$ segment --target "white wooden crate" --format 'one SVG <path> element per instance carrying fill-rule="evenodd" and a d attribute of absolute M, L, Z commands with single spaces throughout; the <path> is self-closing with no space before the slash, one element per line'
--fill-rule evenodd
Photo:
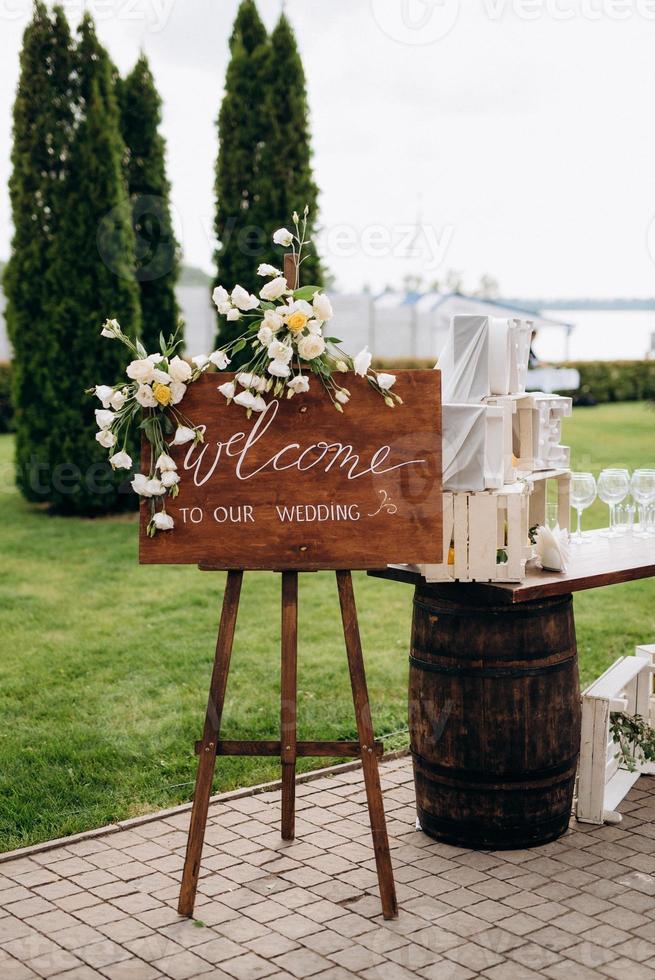
<path fill-rule="evenodd" d="M 490 397 L 487 402 L 495 406 L 509 405 L 512 411 L 513 431 L 513 452 L 516 459 L 516 470 L 520 473 L 530 473 L 545 469 L 568 468 L 570 464 L 570 448 L 561 444 L 562 419 L 572 414 L 572 398 L 536 392 Z"/>
<path fill-rule="evenodd" d="M 610 735 L 610 712 L 619 710 L 632 715 L 638 714 L 651 724 L 655 721 L 653 707 L 653 662 L 655 658 L 655 645 L 636 647 L 635 656 L 621 657 L 582 693 L 582 719 L 581 746 L 577 793 L 576 813 L 578 821 L 596 824 L 619 821 L 622 817 L 616 812 L 618 806 L 640 775 L 655 773 L 655 766 L 651 763 L 641 763 L 634 773 L 620 767 L 617 755 L 618 747 Z"/>
<path fill-rule="evenodd" d="M 443 560 L 441 564 L 419 566 L 419 570 L 428 582 L 445 581 L 523 581 L 526 563 L 534 555 L 534 549 L 529 542 L 529 501 L 531 488 L 529 483 L 516 483 L 495 491 L 443 493 Z M 498 562 L 498 554 L 502 549 L 508 560 Z"/>

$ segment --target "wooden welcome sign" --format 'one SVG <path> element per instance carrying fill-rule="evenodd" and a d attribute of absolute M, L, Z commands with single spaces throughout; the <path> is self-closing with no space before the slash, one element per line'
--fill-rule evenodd
<path fill-rule="evenodd" d="M 265 412 L 247 419 L 243 407 L 227 402 L 215 389 L 233 374 L 205 375 L 189 387 L 184 399 L 184 413 L 205 431 L 203 444 L 170 448 L 181 478 L 179 496 L 166 499 L 166 507 L 176 523 L 173 530 L 147 537 L 148 509 L 142 508 L 139 560 L 143 563 L 196 563 L 218 569 L 273 570 L 370 569 L 393 563 L 433 564 L 442 561 L 441 443 L 440 373 L 432 370 L 399 371 L 394 389 L 405 402 L 391 410 L 365 380 L 350 373 L 346 381 L 352 397 L 342 413 L 335 411 L 318 379 L 312 379 L 311 391 L 286 400 L 271 399 Z M 150 445 L 144 444 L 144 473 L 149 471 Z"/>

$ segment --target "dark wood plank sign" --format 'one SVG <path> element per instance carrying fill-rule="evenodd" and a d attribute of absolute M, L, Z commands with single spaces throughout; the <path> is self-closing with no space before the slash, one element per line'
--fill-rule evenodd
<path fill-rule="evenodd" d="M 225 373 L 206 375 L 189 387 L 183 403 L 184 413 L 205 431 L 203 444 L 170 448 L 181 478 L 178 498 L 166 497 L 166 508 L 176 522 L 173 530 L 146 536 L 148 512 L 143 506 L 139 555 L 141 563 L 196 563 L 216 569 L 277 570 L 360 569 L 382 568 L 389 563 L 436 563 L 442 560 L 441 453 L 440 375 L 436 370 L 399 371 L 394 389 L 405 403 L 391 410 L 365 380 L 351 374 L 343 377 L 352 397 L 342 413 L 335 411 L 318 380 L 313 378 L 310 392 L 282 400 L 271 400 L 265 412 L 247 419 L 243 407 L 227 403 L 216 387 L 233 376 Z M 143 445 L 143 471 L 149 466 L 150 446 Z"/>

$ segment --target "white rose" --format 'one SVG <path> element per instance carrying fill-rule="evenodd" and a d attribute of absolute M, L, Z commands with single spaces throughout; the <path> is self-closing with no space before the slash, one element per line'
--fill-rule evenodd
<path fill-rule="evenodd" d="M 268 366 L 268 371 L 272 376 L 281 378 L 288 377 L 290 373 L 290 369 L 288 364 L 280 360 L 273 359 Z"/>
<path fill-rule="evenodd" d="M 156 407 L 158 403 L 155 398 L 152 390 L 150 386 L 146 384 L 140 384 L 135 396 L 138 403 L 143 407 L 149 408 Z"/>
<path fill-rule="evenodd" d="M 114 421 L 115 417 L 115 413 L 108 410 L 100 409 L 102 410 L 95 410 L 96 423 L 100 429 L 106 429 L 110 428 Z"/>
<path fill-rule="evenodd" d="M 197 369 L 202 370 L 207 367 L 210 362 L 208 355 L 199 355 L 192 357 L 192 363 L 195 365 Z"/>
<path fill-rule="evenodd" d="M 171 384 L 171 378 L 169 374 L 165 371 L 158 369 L 154 369 L 153 374 L 153 382 L 156 382 L 160 384 L 167 385 Z"/>
<path fill-rule="evenodd" d="M 142 384 L 147 384 L 153 380 L 154 372 L 154 368 L 153 361 L 149 358 L 140 359 L 134 360 L 127 366 L 126 373 L 128 377 Z"/>
<path fill-rule="evenodd" d="M 171 404 L 178 404 L 183 398 L 187 390 L 187 386 L 180 382 L 172 382 L 170 386 L 171 396 Z"/>
<path fill-rule="evenodd" d="M 257 273 L 260 276 L 278 276 L 282 275 L 281 271 L 275 267 L 267 263 L 263 263 L 258 266 Z"/>
<path fill-rule="evenodd" d="M 241 315 L 238 309 L 232 308 L 227 312 L 226 319 L 229 321 L 236 321 L 240 319 Z"/>
<path fill-rule="evenodd" d="M 177 471 L 177 466 L 174 460 L 167 453 L 162 453 L 158 458 L 155 465 L 161 472 L 172 471 Z"/>
<path fill-rule="evenodd" d="M 350 395 L 344 390 L 340 389 L 335 392 L 335 398 L 339 403 L 344 404 L 348 403 Z"/>
<path fill-rule="evenodd" d="M 121 332 L 120 325 L 116 319 L 107 319 L 105 322 L 101 331 L 101 336 L 110 339 L 115 339 Z"/>
<path fill-rule="evenodd" d="M 280 313 L 276 310 L 266 310 L 264 314 L 263 325 L 269 328 L 274 333 L 283 327 L 283 319 Z"/>
<path fill-rule="evenodd" d="M 244 390 L 237 394 L 234 399 L 235 403 L 243 407 L 251 409 L 255 406 L 255 397 L 250 391 Z"/>
<path fill-rule="evenodd" d="M 333 310 L 329 298 L 324 294 L 318 292 L 314 294 L 313 301 L 313 307 L 316 318 L 322 321 L 327 321 L 331 319 L 333 315 Z"/>
<path fill-rule="evenodd" d="M 219 285 L 220 286 L 215 287 L 212 293 L 212 300 L 219 310 L 224 304 L 228 304 L 229 308 L 229 295 L 227 291 L 224 287 Z"/>
<path fill-rule="evenodd" d="M 232 303 L 240 310 L 247 311 L 256 308 L 259 304 L 259 299 L 255 296 L 247 292 L 244 288 L 237 284 L 232 291 L 231 296 Z M 230 318 L 228 314 L 228 319 Z"/>
<path fill-rule="evenodd" d="M 314 317 L 314 311 L 311 305 L 306 300 L 294 300 L 286 307 L 282 308 L 285 315 L 290 315 L 294 312 L 301 312 L 309 318 Z"/>
<path fill-rule="evenodd" d="M 367 346 L 355 356 L 353 360 L 354 372 L 360 376 L 365 377 L 372 361 L 372 355 L 368 350 Z"/>
<path fill-rule="evenodd" d="M 396 380 L 396 376 L 392 374 L 383 373 L 379 373 L 377 376 L 377 381 L 379 385 L 382 390 L 388 390 L 395 384 Z"/>
<path fill-rule="evenodd" d="M 172 530 L 174 526 L 174 521 L 172 517 L 165 512 L 161 511 L 154 514 L 152 518 L 152 522 L 156 529 L 162 531 Z"/>
<path fill-rule="evenodd" d="M 268 354 L 269 358 L 276 360 L 285 364 L 288 364 L 292 357 L 293 353 L 291 345 L 275 340 L 270 345 L 268 348 Z"/>
<path fill-rule="evenodd" d="M 195 440 L 195 431 L 189 427 L 179 426 L 176 430 L 172 444 L 175 445 L 181 445 L 191 441 Z"/>
<path fill-rule="evenodd" d="M 297 375 L 290 380 L 287 384 L 288 389 L 293 393 L 298 393 L 307 392 L 309 389 L 309 379 L 303 375 Z"/>
<path fill-rule="evenodd" d="M 165 493 L 165 488 L 162 482 L 158 478 L 148 479 L 146 486 L 148 491 L 149 496 L 157 496 L 161 495 Z"/>
<path fill-rule="evenodd" d="M 225 396 L 226 399 L 230 400 L 234 398 L 235 394 L 235 382 L 227 382 L 217 387 L 218 391 Z"/>
<path fill-rule="evenodd" d="M 270 327 L 262 324 L 257 334 L 257 338 L 263 346 L 268 347 L 274 338 L 274 334 Z"/>
<path fill-rule="evenodd" d="M 165 359 L 161 353 L 154 353 L 147 356 L 146 360 L 148 360 L 154 365 L 155 365 Z"/>
<path fill-rule="evenodd" d="M 179 473 L 169 470 L 167 470 L 162 473 L 161 478 L 161 482 L 165 488 L 169 489 L 180 481 Z"/>
<path fill-rule="evenodd" d="M 287 229 L 283 227 L 275 231 L 273 237 L 273 242 L 284 247 L 290 246 L 293 240 L 293 234 Z"/>
<path fill-rule="evenodd" d="M 307 330 L 312 334 L 318 335 L 322 335 L 322 321 L 311 319 L 306 325 Z"/>
<path fill-rule="evenodd" d="M 114 410 L 119 411 L 124 405 L 127 400 L 127 396 L 123 392 L 122 390 L 116 390 L 112 395 L 109 402 L 111 406 Z"/>
<path fill-rule="evenodd" d="M 132 459 L 128 453 L 124 451 L 119 451 L 119 452 L 110 457 L 109 462 L 114 469 L 124 469 L 129 470 L 132 466 Z"/>
<path fill-rule="evenodd" d="M 266 301 L 275 301 L 285 294 L 288 288 L 286 280 L 283 276 L 271 280 L 264 285 L 260 291 L 260 297 Z"/>
<path fill-rule="evenodd" d="M 192 369 L 188 362 L 176 355 L 170 360 L 169 365 L 168 372 L 173 381 L 185 383 L 191 379 L 192 373 Z"/>
<path fill-rule="evenodd" d="M 261 395 L 257 395 L 254 400 L 252 408 L 255 412 L 263 412 L 267 407 L 266 403 L 264 399 Z"/>
<path fill-rule="evenodd" d="M 152 496 L 152 494 L 148 488 L 149 482 L 149 477 L 138 472 L 130 483 L 134 492 L 141 496 L 148 497 Z"/>
<path fill-rule="evenodd" d="M 113 447 L 116 442 L 116 437 L 109 429 L 103 429 L 96 433 L 96 439 L 102 447 L 108 449 Z"/>
<path fill-rule="evenodd" d="M 300 356 L 306 360 L 311 360 L 321 355 L 325 350 L 326 346 L 325 342 L 321 336 L 314 334 L 308 334 L 310 335 L 301 337 L 298 343 L 298 351 Z"/>
<path fill-rule="evenodd" d="M 220 370 L 225 370 L 230 363 L 230 360 L 225 352 L 221 350 L 217 350 L 210 354 L 209 357 L 210 362 Z"/>
<path fill-rule="evenodd" d="M 102 404 L 105 409 L 109 408 L 113 392 L 113 388 L 106 385 L 99 385 L 95 387 L 95 394 Z"/>

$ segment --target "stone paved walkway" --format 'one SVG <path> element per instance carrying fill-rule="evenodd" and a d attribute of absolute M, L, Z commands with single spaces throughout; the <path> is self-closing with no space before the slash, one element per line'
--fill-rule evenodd
<path fill-rule="evenodd" d="M 279 792 L 271 792 L 215 803 L 211 809 L 195 923 L 178 918 L 175 908 L 189 812 L 177 812 L 106 835 L 0 863 L 0 980 L 31 978 L 138 980 L 202 978 L 206 980 L 247 980 L 295 978 L 389 980 L 464 980 L 474 977 L 502 980 L 615 978 L 641 980 L 655 976 L 655 778 L 642 778 L 624 804 L 624 824 L 599 828 L 575 825 L 564 839 L 536 850 L 490 853 L 466 851 L 438 844 L 415 830 L 411 760 L 404 758 L 383 764 L 383 783 L 401 911 L 399 920 L 387 924 L 380 916 L 361 773 L 352 770 L 298 785 L 298 841 L 284 845 L 278 836 Z"/>

